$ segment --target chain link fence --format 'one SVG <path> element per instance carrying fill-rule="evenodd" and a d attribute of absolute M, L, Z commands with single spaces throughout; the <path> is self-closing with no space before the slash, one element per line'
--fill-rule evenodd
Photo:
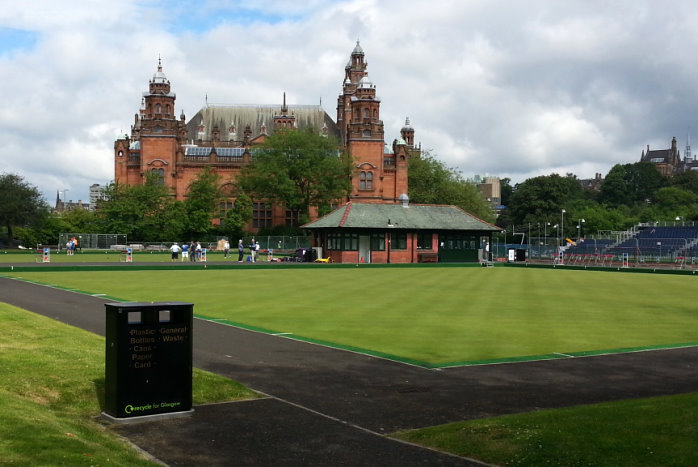
<path fill-rule="evenodd" d="M 121 234 L 59 233 L 58 251 L 64 250 L 69 241 L 73 239 L 77 240 L 77 250 L 124 250 L 130 247 L 134 252 L 141 251 L 148 251 L 152 252 L 163 251 L 168 251 L 174 242 L 180 245 L 187 244 L 197 240 L 174 240 L 166 242 L 128 242 L 126 235 Z M 232 238 L 220 237 L 214 242 L 201 242 L 202 247 L 210 251 L 223 251 L 225 240 L 229 241 L 231 250 L 237 250 L 238 241 L 242 240 L 244 246 L 247 250 L 253 239 L 259 244 L 261 250 L 272 250 L 277 254 L 292 253 L 299 249 L 311 247 L 311 236 L 245 236 L 241 238 Z"/>

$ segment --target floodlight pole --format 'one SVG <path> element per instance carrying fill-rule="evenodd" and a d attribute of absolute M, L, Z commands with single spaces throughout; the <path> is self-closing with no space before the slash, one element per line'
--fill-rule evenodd
<path fill-rule="evenodd" d="M 546 221 L 544 224 L 544 252 L 547 248 L 547 226 L 551 225 L 550 224 L 550 223 Z"/>
<path fill-rule="evenodd" d="M 581 218 L 583 219 L 579 219 L 577 226 L 578 232 L 577 241 L 579 242 L 581 239 L 581 224 L 584 223 L 585 223 L 585 219 Z"/>
<path fill-rule="evenodd" d="M 560 241 L 560 245 L 561 247 L 564 243 L 564 215 L 566 211 L 567 210 L 563 209 L 561 211 L 561 221 L 560 230 L 561 236 Z"/>

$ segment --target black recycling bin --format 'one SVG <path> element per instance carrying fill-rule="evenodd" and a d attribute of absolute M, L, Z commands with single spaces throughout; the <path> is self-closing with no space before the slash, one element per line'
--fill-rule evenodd
<path fill-rule="evenodd" d="M 110 303 L 106 303 L 105 414 L 118 419 L 152 415 L 191 412 L 192 402 L 192 338 L 193 304 L 180 302 L 148 303 Z"/>

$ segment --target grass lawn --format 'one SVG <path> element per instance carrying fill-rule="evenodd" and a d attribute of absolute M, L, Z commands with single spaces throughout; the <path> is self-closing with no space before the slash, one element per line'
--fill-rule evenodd
<path fill-rule="evenodd" d="M 71 263 L 75 264 L 97 262 L 119 263 L 126 260 L 120 251 L 101 251 L 85 250 L 85 252 L 77 252 L 71 256 L 66 255 L 65 251 L 57 252 L 51 250 L 50 257 L 50 263 Z M 0 264 L 26 264 L 41 263 L 44 257 L 38 257 L 34 250 L 11 250 L 13 251 L 0 250 Z M 171 253 L 168 251 L 133 251 L 133 260 L 135 263 L 142 262 L 160 262 L 167 263 L 171 262 Z M 234 255 L 231 253 L 228 259 L 224 258 L 224 253 L 221 251 L 208 251 L 207 254 L 208 261 L 233 261 L 233 257 L 237 260 L 237 249 Z M 266 255 L 260 255 L 260 260 L 266 260 Z"/>
<path fill-rule="evenodd" d="M 694 448 L 698 434 L 698 393 L 618 402 L 543 411 L 456 423 L 393 434 L 396 438 L 497 465 L 524 465 L 528 466 L 555 465 L 672 466 L 698 465 L 698 451 Z"/>
<path fill-rule="evenodd" d="M 434 366 L 524 358 L 554 358 L 563 354 L 591 353 L 623 349 L 698 343 L 698 314 L 694 306 L 698 280 L 695 276 L 524 268 L 304 268 L 278 269 L 268 267 L 263 269 L 239 268 L 227 270 L 88 271 L 25 272 L 12 274 L 26 279 L 130 301 L 182 301 L 194 303 L 194 314 L 340 346 L 352 348 L 429 366 Z"/>
<path fill-rule="evenodd" d="M 100 404 L 103 399 L 105 342 L 104 338 L 0 302 L 0 336 L 0 428 L 0 464 L 23 465 L 154 465 L 95 420 L 102 410 Z M 195 404 L 258 397 L 254 393 L 228 379 L 195 369 L 193 379 L 193 398 Z"/>

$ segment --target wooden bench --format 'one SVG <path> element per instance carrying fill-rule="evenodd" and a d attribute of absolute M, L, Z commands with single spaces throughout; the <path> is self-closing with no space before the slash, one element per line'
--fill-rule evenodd
<path fill-rule="evenodd" d="M 434 263 L 438 262 L 438 253 L 418 253 L 418 263 Z"/>

